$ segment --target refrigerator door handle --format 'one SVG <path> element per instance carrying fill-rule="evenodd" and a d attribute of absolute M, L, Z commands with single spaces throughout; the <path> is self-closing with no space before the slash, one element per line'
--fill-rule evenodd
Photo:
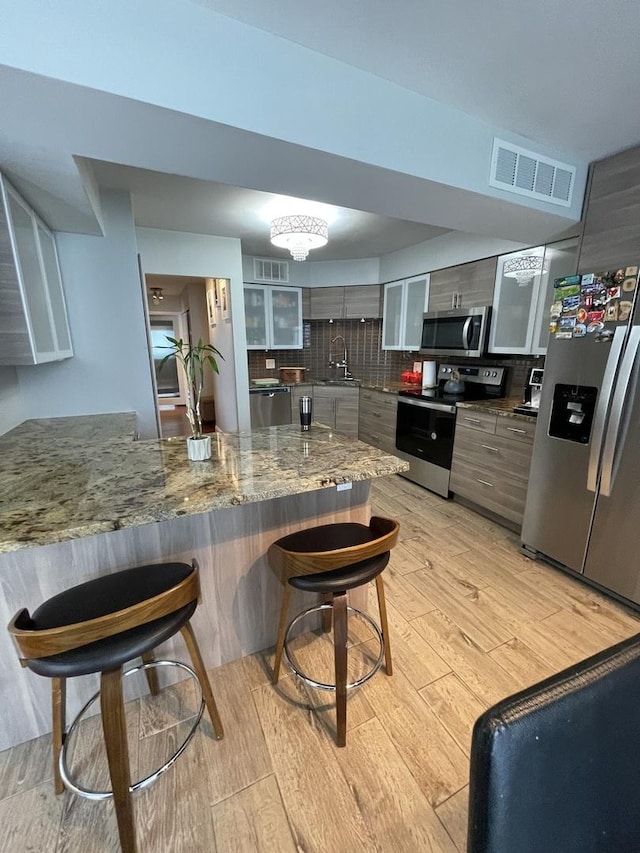
<path fill-rule="evenodd" d="M 616 373 L 622 350 L 626 331 L 625 327 L 619 326 L 615 331 L 603 378 L 594 420 L 593 434 L 589 459 L 587 479 L 587 489 L 595 493 L 598 486 L 598 478 L 600 471 L 600 460 L 607 416 Z"/>
<path fill-rule="evenodd" d="M 640 326 L 634 326 L 631 330 L 622 363 L 611 407 L 611 415 L 606 435 L 602 460 L 602 473 L 600 493 L 606 497 L 610 496 L 619 464 L 621 452 L 624 446 L 628 429 L 628 417 L 620 429 L 626 401 L 630 406 L 634 398 L 634 390 L 629 388 L 629 383 L 636 365 L 640 343 Z"/>

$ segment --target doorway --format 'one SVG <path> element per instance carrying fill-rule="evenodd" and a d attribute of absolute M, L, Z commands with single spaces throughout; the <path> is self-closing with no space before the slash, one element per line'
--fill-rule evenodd
<path fill-rule="evenodd" d="M 159 372 L 159 367 L 167 352 L 168 338 L 187 341 L 210 340 L 210 327 L 206 294 L 206 280 L 202 278 L 153 274 L 146 274 L 144 278 L 148 309 L 148 333 L 150 362 L 156 389 L 156 406 L 160 438 L 190 435 L 190 427 L 186 414 L 186 406 L 188 397 L 186 379 L 183 369 L 174 357 L 168 358 Z M 215 416 L 213 374 L 207 370 L 201 403 L 204 432 L 215 432 Z"/>
<path fill-rule="evenodd" d="M 181 315 L 172 313 L 164 315 L 154 314 L 150 316 L 150 328 L 153 364 L 157 383 L 157 404 L 160 411 L 186 405 L 186 392 L 184 372 L 179 367 L 176 358 L 172 355 L 162 364 L 170 344 L 167 338 L 180 339 L 189 338 L 183 332 L 184 324 Z"/>

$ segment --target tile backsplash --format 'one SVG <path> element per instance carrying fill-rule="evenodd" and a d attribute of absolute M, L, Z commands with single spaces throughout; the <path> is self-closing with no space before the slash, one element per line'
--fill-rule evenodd
<path fill-rule="evenodd" d="M 330 322 L 321 320 L 304 321 L 304 345 L 302 350 L 248 351 L 249 378 L 279 377 L 278 368 L 285 366 L 303 367 L 307 369 L 306 378 L 311 379 L 336 378 L 343 375 L 343 370 L 329 367 L 329 361 L 341 361 L 346 347 L 348 368 L 354 377 L 364 382 L 382 386 L 391 381 L 399 381 L 403 371 L 412 369 L 413 363 L 421 360 L 418 353 L 382 350 L 382 319 L 361 321 L 354 320 Z M 531 368 L 545 366 L 543 357 L 512 357 L 477 359 L 478 363 L 501 365 L 508 368 L 506 395 L 511 396 L 521 396 Z M 275 359 L 276 369 L 266 370 L 265 363 L 266 358 Z M 450 363 L 462 363 L 464 359 L 448 358 Z M 337 336 L 343 337 L 332 343 Z"/>

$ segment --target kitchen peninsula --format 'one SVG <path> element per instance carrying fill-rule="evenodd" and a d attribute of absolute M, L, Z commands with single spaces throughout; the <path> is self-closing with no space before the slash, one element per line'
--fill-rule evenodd
<path fill-rule="evenodd" d="M 358 441 L 342 437 L 320 425 L 303 434 L 295 424 L 246 433 L 213 435 L 213 459 L 201 463 L 188 462 L 184 439 L 134 441 L 135 415 L 125 414 L 28 421 L 0 438 L 0 581 L 3 591 L 0 614 L 5 626 L 19 607 L 33 608 L 55 593 L 104 573 L 137 564 L 196 558 L 200 564 L 203 601 L 193 620 L 206 665 L 210 668 L 274 644 L 281 587 L 267 565 L 266 552 L 272 541 L 289 532 L 307 526 L 341 520 L 369 522 L 369 480 L 405 470 L 404 462 Z M 7 631 L 0 632 L 0 676 L 3 722 L 0 731 L 0 751 L 50 730 L 50 683 L 21 669 Z M 97 687 L 93 676 L 70 680 L 68 700 L 70 717 Z M 179 639 L 162 647 L 165 656 L 184 656 Z"/>

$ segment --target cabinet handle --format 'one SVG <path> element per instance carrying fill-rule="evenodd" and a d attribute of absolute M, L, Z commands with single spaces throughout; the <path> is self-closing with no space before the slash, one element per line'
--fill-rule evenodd
<path fill-rule="evenodd" d="M 477 482 L 490 487 L 494 487 L 494 484 L 482 479 L 478 478 L 477 477 Z"/>
<path fill-rule="evenodd" d="M 480 446 L 485 449 L 489 451 L 494 453 L 498 453 L 499 449 L 494 447 L 482 444 Z"/>
<path fill-rule="evenodd" d="M 456 294 L 454 293 L 452 293 L 451 302 L 451 307 L 453 310 L 456 306 Z"/>
<path fill-rule="evenodd" d="M 467 416 L 464 416 L 464 420 L 465 420 L 472 423 L 478 424 L 482 423 L 480 419 Z"/>
<path fill-rule="evenodd" d="M 373 416 L 377 418 L 381 418 L 382 416 L 381 414 L 377 412 L 372 412 Z"/>
<path fill-rule="evenodd" d="M 528 430 L 511 427 L 507 427 L 507 431 L 509 431 L 520 434 L 524 434 L 524 435 L 528 434 Z"/>

